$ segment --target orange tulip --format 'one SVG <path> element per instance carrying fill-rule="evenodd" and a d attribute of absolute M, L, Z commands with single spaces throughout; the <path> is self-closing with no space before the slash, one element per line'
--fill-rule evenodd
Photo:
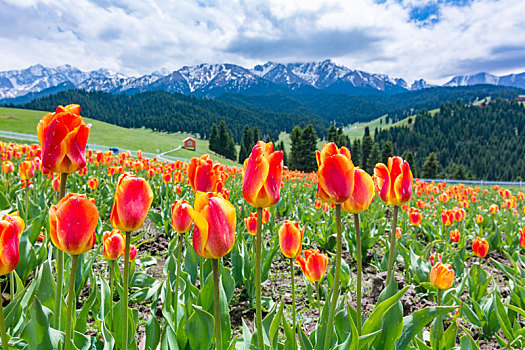
<path fill-rule="evenodd" d="M 53 172 L 60 173 L 72 173 L 86 167 L 85 150 L 89 134 L 90 125 L 86 125 L 80 115 L 80 105 L 69 105 L 65 107 L 61 106 L 57 107 L 55 113 L 48 113 L 41 119 L 37 127 L 38 138 L 42 148 L 42 161 L 45 168 Z"/>
<path fill-rule="evenodd" d="M 374 177 L 382 199 L 388 204 L 395 206 L 400 206 L 406 203 L 411 199 L 412 193 L 412 188 L 413 176 L 409 164 L 400 157 L 389 157 L 388 162 L 388 166 L 382 163 L 377 164 L 374 169 Z"/>
<path fill-rule="evenodd" d="M 466 217 L 466 212 L 464 209 L 460 208 L 454 208 L 454 212 L 453 210 L 454 215 L 454 219 L 458 222 L 459 222 L 463 221 Z"/>
<path fill-rule="evenodd" d="M 2 170 L 3 172 L 8 174 L 14 172 L 14 166 L 13 162 L 9 161 L 4 161 L 2 165 Z"/>
<path fill-rule="evenodd" d="M 489 208 L 489 212 L 492 214 L 496 214 L 498 212 L 499 208 L 500 207 L 496 204 L 491 204 Z"/>
<path fill-rule="evenodd" d="M 137 248 L 133 245 L 130 245 L 130 249 L 129 254 L 130 262 L 134 260 L 136 257 L 138 253 L 138 252 Z"/>
<path fill-rule="evenodd" d="M 268 223 L 270 219 L 270 213 L 268 208 L 264 208 L 262 214 L 263 215 L 262 222 L 264 224 Z"/>
<path fill-rule="evenodd" d="M 438 262 L 432 267 L 430 275 L 430 282 L 435 286 L 440 289 L 447 289 L 451 287 L 454 282 L 455 274 L 452 268 L 449 264 L 445 264 Z"/>
<path fill-rule="evenodd" d="M 410 208 L 409 213 L 408 215 L 410 224 L 417 226 L 421 225 L 422 221 L 422 214 L 419 210 L 419 209 L 414 208 Z"/>
<path fill-rule="evenodd" d="M 316 151 L 316 156 L 318 167 L 318 187 L 317 196 L 324 202 L 332 204 L 342 204 L 351 197 L 354 189 L 354 166 L 351 160 L 351 155 L 349 150 L 345 147 L 338 148 L 333 142 L 323 145 L 321 152 Z"/>
<path fill-rule="evenodd" d="M 257 213 L 250 213 L 250 215 L 249 217 L 244 219 L 244 220 L 248 233 L 254 236 L 256 235 L 257 225 Z"/>
<path fill-rule="evenodd" d="M 294 259 L 298 257 L 301 251 L 302 247 L 302 243 L 304 231 L 299 229 L 299 223 L 294 221 L 287 221 L 281 225 L 278 232 L 279 234 L 279 242 L 282 254 L 287 258 Z"/>
<path fill-rule="evenodd" d="M 98 178 L 92 177 L 93 178 L 89 178 L 87 182 L 88 187 L 92 190 L 94 190 L 98 188 L 99 181 Z"/>
<path fill-rule="evenodd" d="M 21 179 L 25 181 L 31 179 L 35 174 L 35 168 L 34 164 L 30 161 L 24 161 L 19 164 L 19 174 Z"/>
<path fill-rule="evenodd" d="M 304 259 L 301 255 L 297 256 L 296 260 L 299 264 L 305 276 L 309 281 L 313 282 L 317 282 L 321 280 L 324 276 L 328 263 L 328 259 L 326 255 L 312 249 L 309 249 L 304 252 Z"/>
<path fill-rule="evenodd" d="M 6 214 L 0 221 L 0 275 L 4 275 L 13 271 L 19 263 L 19 237 L 23 228 L 24 224 L 18 216 L 16 218 Z"/>
<path fill-rule="evenodd" d="M 472 248 L 474 255 L 479 256 L 477 257 L 484 258 L 487 254 L 489 249 L 489 245 L 487 241 L 486 240 L 479 237 L 477 237 L 475 241 L 473 243 Z"/>
<path fill-rule="evenodd" d="M 354 186 L 352 194 L 342 205 L 342 209 L 349 213 L 356 214 L 360 213 L 368 209 L 375 195 L 375 186 L 372 177 L 365 171 L 359 168 L 354 168 Z"/>
<path fill-rule="evenodd" d="M 441 214 L 441 218 L 443 223 L 445 226 L 449 226 L 453 224 L 454 220 L 454 212 L 451 210 L 443 210 Z"/>
<path fill-rule="evenodd" d="M 22 234 L 25 228 L 25 224 L 23 219 L 19 216 L 19 212 L 17 211 L 9 214 L 5 214 L 2 218 L 2 220 L 6 220 L 11 222 L 14 225 L 18 235 L 19 236 Z"/>
<path fill-rule="evenodd" d="M 171 223 L 174 230 L 179 233 L 184 233 L 188 232 L 191 228 L 192 224 L 192 220 L 190 216 L 191 206 L 187 201 L 183 200 L 176 200 L 174 204 L 172 205 L 171 210 Z"/>
<path fill-rule="evenodd" d="M 205 192 L 215 192 L 219 191 L 218 187 L 222 187 L 221 179 L 222 177 L 222 166 L 218 163 L 212 161 L 209 154 L 205 154 L 199 158 L 193 157 L 190 161 L 187 172 L 188 178 L 188 183 L 194 192 L 200 191 Z"/>
<path fill-rule="evenodd" d="M 196 253 L 201 256 L 207 258 L 219 259 L 229 253 L 233 247 L 235 240 L 236 216 L 235 209 L 231 203 L 220 196 L 211 192 L 206 193 L 197 191 L 195 199 L 194 209 L 190 211 L 190 215 L 195 225 L 193 233 L 193 246 Z"/>
<path fill-rule="evenodd" d="M 113 229 L 112 231 L 108 231 L 104 232 L 103 237 L 103 255 L 105 259 L 111 260 L 115 260 L 119 258 L 123 254 L 125 246 L 125 238 L 118 229 Z"/>
<path fill-rule="evenodd" d="M 55 192 L 59 192 L 60 188 L 60 179 L 59 177 L 55 177 L 52 182 L 52 187 Z"/>
<path fill-rule="evenodd" d="M 396 230 L 396 239 L 398 239 L 402 237 L 402 231 L 401 227 L 397 227 Z"/>
<path fill-rule="evenodd" d="M 162 179 L 164 183 L 170 183 L 172 179 L 172 176 L 170 172 L 165 172 L 164 174 L 163 172 Z"/>
<path fill-rule="evenodd" d="M 88 199 L 84 194 L 69 193 L 59 201 L 58 205 L 52 205 L 49 211 L 50 229 L 51 239 L 55 246 L 62 251 L 71 255 L 79 255 L 91 250 L 96 241 L 95 230 L 98 223 L 99 214 L 94 199 Z"/>
<path fill-rule="evenodd" d="M 274 205 L 279 201 L 282 178 L 283 158 L 283 151 L 278 151 L 274 152 L 273 144 L 271 142 L 266 144 L 262 141 L 258 141 L 256 145 L 254 146 L 250 155 L 245 161 L 243 167 L 243 197 L 249 204 L 257 208 L 266 208 Z"/>
<path fill-rule="evenodd" d="M 520 238 L 519 243 L 521 247 L 525 248 L 525 227 L 520 230 Z"/>
<path fill-rule="evenodd" d="M 477 214 L 476 217 L 476 222 L 479 224 L 483 222 L 484 220 L 483 216 L 479 214 Z"/>
<path fill-rule="evenodd" d="M 450 240 L 453 242 L 458 242 L 460 238 L 460 234 L 459 230 L 455 229 L 457 230 L 451 230 L 450 233 Z"/>
<path fill-rule="evenodd" d="M 110 216 L 110 220 L 113 227 L 125 232 L 134 231 L 142 227 L 144 221 L 150 208 L 153 198 L 153 194 L 150 185 L 146 180 L 131 173 L 124 173 L 119 178 L 115 193 L 114 200 Z"/>

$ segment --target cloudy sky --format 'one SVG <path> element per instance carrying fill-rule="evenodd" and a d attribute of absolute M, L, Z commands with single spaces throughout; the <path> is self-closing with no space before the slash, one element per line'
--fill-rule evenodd
<path fill-rule="evenodd" d="M 525 0 L 268 0 L 264 1 L 206 0 L 191 1 L 145 0 L 0 0 L 0 70 L 20 69 L 39 63 L 48 66 L 70 64 L 84 70 L 106 68 L 129 75 L 141 75 L 164 68 L 171 70 L 200 63 L 234 63 L 249 67 L 269 61 L 286 62 L 320 61 L 328 58 L 349 68 L 401 77 L 410 82 L 419 77 L 435 83 L 443 83 L 454 75 L 486 71 L 498 75 L 525 71 Z"/>

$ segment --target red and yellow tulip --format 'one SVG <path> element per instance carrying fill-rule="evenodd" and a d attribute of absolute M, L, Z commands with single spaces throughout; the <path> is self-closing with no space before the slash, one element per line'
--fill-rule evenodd
<path fill-rule="evenodd" d="M 299 223 L 294 221 L 290 221 L 286 220 L 281 226 L 278 231 L 280 248 L 283 255 L 288 258 L 293 259 L 297 258 L 301 252 L 304 229 L 299 229 Z"/>
<path fill-rule="evenodd" d="M 400 206 L 406 203 L 411 199 L 412 193 L 413 176 L 409 164 L 400 157 L 389 157 L 388 161 L 388 165 L 381 163 L 377 164 L 374 169 L 374 178 L 381 197 L 387 204 L 395 206 Z"/>
<path fill-rule="evenodd" d="M 191 209 L 192 211 L 191 205 L 187 201 L 183 200 L 176 200 L 174 204 L 172 205 L 171 210 L 171 223 L 174 230 L 179 233 L 186 233 L 191 229 L 192 225 L 192 220 L 190 214 Z"/>
<path fill-rule="evenodd" d="M 123 254 L 125 245 L 125 238 L 118 229 L 113 229 L 112 231 L 108 231 L 104 232 L 103 237 L 103 255 L 105 259 L 111 260 L 115 260 L 119 258 Z"/>
<path fill-rule="evenodd" d="M 266 208 L 274 205 L 279 201 L 282 178 L 283 158 L 283 151 L 278 151 L 274 152 L 273 144 L 260 141 L 254 146 L 250 155 L 245 161 L 243 167 L 243 195 L 245 200 L 254 207 L 259 208 Z"/>
<path fill-rule="evenodd" d="M 351 159 L 350 151 L 345 147 L 338 148 L 333 142 L 323 145 L 321 152 L 317 151 L 316 156 L 318 168 L 318 188 L 317 195 L 319 199 L 327 203 L 334 204 L 342 204 L 350 198 L 354 189 L 354 166 Z"/>
<path fill-rule="evenodd" d="M 365 171 L 359 168 L 354 168 L 354 186 L 352 194 L 342 205 L 342 209 L 349 213 L 356 214 L 360 213 L 368 209 L 375 195 L 375 186 L 372 177 Z"/>
<path fill-rule="evenodd" d="M 321 280 L 324 276 L 328 263 L 328 259 L 326 255 L 312 249 L 309 249 L 304 252 L 304 259 L 300 254 L 296 259 L 300 266 L 305 276 L 309 281 L 313 282 L 317 282 Z"/>
<path fill-rule="evenodd" d="M 90 125 L 86 125 L 80 115 L 80 105 L 68 105 L 67 107 L 59 106 L 54 113 L 48 113 L 41 119 L 37 127 L 38 138 L 42 148 L 42 162 L 44 167 L 49 170 L 56 173 L 72 173 L 78 171 L 86 166 L 85 150 L 89 134 Z"/>
<path fill-rule="evenodd" d="M 69 193 L 59 201 L 58 205 L 52 205 L 49 211 L 50 229 L 50 236 L 53 243 L 60 250 L 71 255 L 80 255 L 92 249 L 96 241 L 95 230 L 98 223 L 99 214 L 98 210 L 93 199 L 88 199 L 84 194 Z"/>
<path fill-rule="evenodd" d="M 454 282 L 455 274 L 452 268 L 449 264 L 444 264 L 439 262 L 432 266 L 430 277 L 430 282 L 435 286 L 440 289 L 447 289 L 451 287 Z"/>
<path fill-rule="evenodd" d="M 489 245 L 487 241 L 486 240 L 479 237 L 477 237 L 475 241 L 473 243 L 472 248 L 474 255 L 479 256 L 477 257 L 484 258 L 487 254 L 489 249 Z"/>
<path fill-rule="evenodd" d="M 150 208 L 153 198 L 153 194 L 150 185 L 146 180 L 131 173 L 125 173 L 119 177 L 118 183 L 116 188 L 114 200 L 110 216 L 110 220 L 113 227 L 125 232 L 134 231 L 142 227 L 144 221 Z"/>

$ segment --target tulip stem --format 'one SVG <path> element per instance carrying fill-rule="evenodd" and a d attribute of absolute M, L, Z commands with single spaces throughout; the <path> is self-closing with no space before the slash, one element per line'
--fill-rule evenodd
<path fill-rule="evenodd" d="M 295 340 L 296 328 L 296 312 L 295 293 L 294 272 L 294 267 L 293 262 L 294 264 L 294 260 L 293 257 L 290 261 L 291 282 L 292 303 L 292 307 L 293 327 L 293 331 L 294 337 L 293 348 L 296 349 L 297 345 Z"/>
<path fill-rule="evenodd" d="M 394 210 L 393 214 L 392 225 L 390 233 L 390 242 L 388 262 L 388 268 L 387 273 L 386 284 L 384 285 L 388 285 L 393 274 L 394 256 L 396 241 L 396 236 L 395 236 L 397 225 L 397 220 L 398 216 L 399 206 L 394 206 Z"/>
<path fill-rule="evenodd" d="M 15 284 L 14 276 L 13 272 L 10 272 L 9 274 L 10 282 L 9 280 L 10 288 L 10 301 L 13 301 L 14 296 L 15 292 L 14 284 Z"/>
<path fill-rule="evenodd" d="M 131 236 L 131 232 L 126 232 L 125 251 L 124 271 L 123 282 L 123 297 L 122 301 L 123 317 L 123 321 L 124 323 L 122 329 L 122 343 L 123 349 L 127 349 L 128 341 L 128 285 L 129 263 L 129 256 Z"/>
<path fill-rule="evenodd" d="M 204 259 L 201 255 L 200 257 L 200 288 L 202 289 L 204 286 Z"/>
<path fill-rule="evenodd" d="M 2 345 L 2 349 L 4 350 L 8 350 L 8 343 L 6 331 L 5 327 L 4 312 L 2 303 L 0 300 L 0 333 Z"/>
<path fill-rule="evenodd" d="M 25 197 L 26 201 L 24 220 L 25 224 L 28 225 L 29 211 L 29 180 L 26 180 L 26 187 L 25 192 L 26 196 Z"/>
<path fill-rule="evenodd" d="M 357 305 L 357 327 L 358 335 L 361 335 L 362 311 L 361 303 L 362 289 L 362 259 L 361 240 L 360 231 L 359 214 L 354 214 L 355 227 L 356 237 L 356 244 L 357 266 L 357 295 L 356 299 Z"/>
<path fill-rule="evenodd" d="M 318 314 L 319 320 L 321 316 L 321 311 L 320 294 L 320 281 L 319 281 L 317 282 L 316 283 L 316 290 L 317 298 Z"/>
<path fill-rule="evenodd" d="M 222 339 L 221 318 L 220 309 L 219 286 L 219 274 L 218 259 L 212 259 L 213 271 L 214 293 L 214 300 L 215 322 L 216 344 L 216 349 L 218 350 L 222 349 Z"/>
<path fill-rule="evenodd" d="M 257 220 L 256 243 L 256 322 L 258 345 L 258 350 L 264 350 L 264 344 L 262 320 L 261 299 L 261 266 L 262 244 L 262 208 L 257 208 Z"/>
<path fill-rule="evenodd" d="M 180 275 L 181 263 L 181 257 L 183 241 L 182 239 L 184 234 L 182 233 L 178 233 L 178 239 L 177 262 L 177 271 L 175 285 L 175 304 L 174 315 L 174 319 L 176 326 L 178 323 L 177 315 L 178 313 L 178 288 Z"/>
<path fill-rule="evenodd" d="M 57 281 L 55 297 L 54 325 L 56 329 L 61 330 L 60 324 L 61 320 L 62 289 L 63 287 L 63 277 L 64 267 L 63 269 L 64 253 L 59 249 L 57 249 L 56 265 L 57 277 Z M 68 174 L 66 173 L 61 173 L 60 182 L 60 186 L 58 202 L 65 196 L 67 178 Z"/>
<path fill-rule="evenodd" d="M 78 255 L 72 255 L 72 261 L 70 273 L 69 287 L 68 296 L 68 304 L 66 324 L 65 346 L 65 350 L 69 350 L 71 347 L 71 340 L 73 309 L 77 308 L 73 305 L 74 301 L 75 285 L 76 270 Z"/>
<path fill-rule="evenodd" d="M 342 248 L 342 240 L 341 217 L 341 204 L 336 204 L 336 213 L 337 235 L 337 243 L 336 260 L 335 273 L 332 293 L 331 300 L 331 304 L 329 316 L 327 324 L 326 334 L 324 346 L 324 350 L 328 350 L 332 339 L 332 333 L 336 307 L 338 302 L 339 292 L 341 262 Z"/>
<path fill-rule="evenodd" d="M 112 321 L 112 317 L 113 295 L 114 274 L 115 266 L 115 260 L 111 260 L 110 263 L 110 277 L 109 275 L 110 281 L 110 302 L 111 312 L 109 313 L 110 317 L 110 321 Z"/>

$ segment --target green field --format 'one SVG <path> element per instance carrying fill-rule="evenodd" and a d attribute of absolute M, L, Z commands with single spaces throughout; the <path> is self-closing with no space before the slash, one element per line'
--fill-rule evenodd
<path fill-rule="evenodd" d="M 174 149 L 183 144 L 182 140 L 189 136 L 196 137 L 187 133 L 175 133 L 155 132 L 149 129 L 128 129 L 88 118 L 84 118 L 86 123 L 92 124 L 89 140 L 88 142 L 94 144 L 134 150 L 140 149 L 144 151 L 156 154 Z M 40 111 L 0 107 L 0 130 L 28 134 L 36 135 L 36 128 L 39 121 L 46 112 Z M 188 150 L 182 148 L 166 155 L 184 158 L 189 158 L 202 155 L 210 152 L 208 148 L 208 141 L 197 139 L 197 146 L 196 151 Z M 239 165 L 237 163 L 217 155 L 212 154 L 212 158 L 217 160 L 224 164 L 231 165 Z"/>

